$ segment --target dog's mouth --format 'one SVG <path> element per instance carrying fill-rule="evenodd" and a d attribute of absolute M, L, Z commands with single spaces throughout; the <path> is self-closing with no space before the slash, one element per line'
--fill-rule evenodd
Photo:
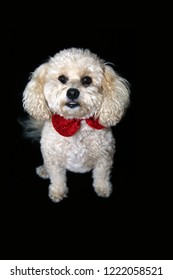
<path fill-rule="evenodd" d="M 66 102 L 66 106 L 70 108 L 74 108 L 80 106 L 78 102 L 73 100 L 74 101 L 70 101 Z"/>

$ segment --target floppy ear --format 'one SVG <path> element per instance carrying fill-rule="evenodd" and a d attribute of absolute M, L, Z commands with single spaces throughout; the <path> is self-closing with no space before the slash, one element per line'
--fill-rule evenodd
<path fill-rule="evenodd" d="M 130 92 L 128 84 L 128 82 L 117 74 L 113 69 L 113 68 L 107 65 L 104 65 L 104 77 L 102 82 L 103 100 L 101 107 L 98 113 L 99 121 L 102 125 L 107 126 L 113 126 L 117 124 L 125 113 L 125 109 L 128 107 L 129 103 L 129 96 Z"/>
<path fill-rule="evenodd" d="M 24 108 L 30 115 L 36 119 L 41 120 L 49 119 L 50 117 L 50 112 L 47 106 L 47 105 L 43 92 L 43 87 L 45 82 L 45 78 L 47 67 L 47 63 L 45 63 L 38 67 L 33 73 L 23 93 L 23 104 Z"/>

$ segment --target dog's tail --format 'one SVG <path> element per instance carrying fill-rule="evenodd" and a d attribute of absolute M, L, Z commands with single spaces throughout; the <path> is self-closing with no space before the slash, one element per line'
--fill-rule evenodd
<path fill-rule="evenodd" d="M 29 140 L 36 141 L 40 141 L 41 136 L 41 132 L 43 128 L 45 121 L 43 121 L 37 120 L 29 116 L 26 118 L 22 119 L 18 119 L 18 120 L 20 124 L 23 128 L 23 134 L 24 138 L 31 139 Z"/>

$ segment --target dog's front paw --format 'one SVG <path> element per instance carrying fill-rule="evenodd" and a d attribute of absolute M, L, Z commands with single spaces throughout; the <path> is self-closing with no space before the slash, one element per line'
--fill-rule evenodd
<path fill-rule="evenodd" d="M 110 182 L 106 182 L 104 185 L 102 181 L 101 183 L 94 186 L 95 192 L 96 192 L 98 196 L 107 198 L 108 197 L 111 195 L 112 191 L 112 184 Z"/>
<path fill-rule="evenodd" d="M 63 200 L 63 198 L 67 197 L 68 190 L 66 186 L 65 188 L 60 187 L 60 189 L 57 185 L 51 184 L 50 183 L 49 190 L 49 195 L 50 199 L 54 202 L 61 202 L 59 201 Z"/>
<path fill-rule="evenodd" d="M 44 165 L 42 165 L 36 168 L 36 174 L 40 177 L 44 179 L 48 179 L 49 177 L 49 176 L 46 169 Z"/>

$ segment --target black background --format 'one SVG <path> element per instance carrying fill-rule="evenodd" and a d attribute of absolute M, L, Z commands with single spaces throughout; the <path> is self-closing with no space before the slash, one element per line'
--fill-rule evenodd
<path fill-rule="evenodd" d="M 11 29 L 10 37 L 11 81 L 10 85 L 11 89 L 10 98 L 11 103 L 10 118 L 10 126 L 14 132 L 9 138 L 10 142 L 9 149 L 10 158 L 7 164 L 10 168 L 10 174 L 7 178 L 7 199 L 1 198 L 4 213 L 9 213 L 3 216 L 3 230 L 6 246 L 1 252 L 2 258 L 11 259 L 154 259 L 163 258 L 164 242 L 158 245 L 156 237 L 158 237 L 160 228 L 159 221 L 161 211 L 159 201 L 155 201 L 154 191 L 144 184 L 145 177 L 139 177 L 140 162 L 137 162 L 136 147 L 137 126 L 136 121 L 137 96 L 136 87 L 136 47 L 137 33 L 134 29 L 122 28 L 116 28 L 112 26 L 104 29 L 80 30 L 72 27 L 65 32 L 60 30 L 45 30 L 37 28 L 33 36 L 32 30 L 28 29 L 23 32 L 20 28 Z M 27 83 L 30 73 L 43 62 L 60 50 L 69 47 L 77 47 L 88 48 L 107 61 L 114 63 L 114 69 L 121 75 L 129 81 L 131 90 L 131 104 L 122 120 L 113 130 L 116 140 L 116 153 L 112 172 L 113 192 L 110 198 L 99 198 L 95 193 L 92 187 L 91 173 L 81 174 L 67 173 L 68 179 L 69 193 L 68 197 L 59 203 L 53 203 L 48 197 L 48 180 L 40 179 L 35 173 L 35 167 L 42 163 L 39 144 L 30 142 L 22 137 L 22 128 L 18 122 L 19 119 L 25 117 L 22 106 L 22 93 Z M 6 237 L 10 231 L 10 238 Z"/>

